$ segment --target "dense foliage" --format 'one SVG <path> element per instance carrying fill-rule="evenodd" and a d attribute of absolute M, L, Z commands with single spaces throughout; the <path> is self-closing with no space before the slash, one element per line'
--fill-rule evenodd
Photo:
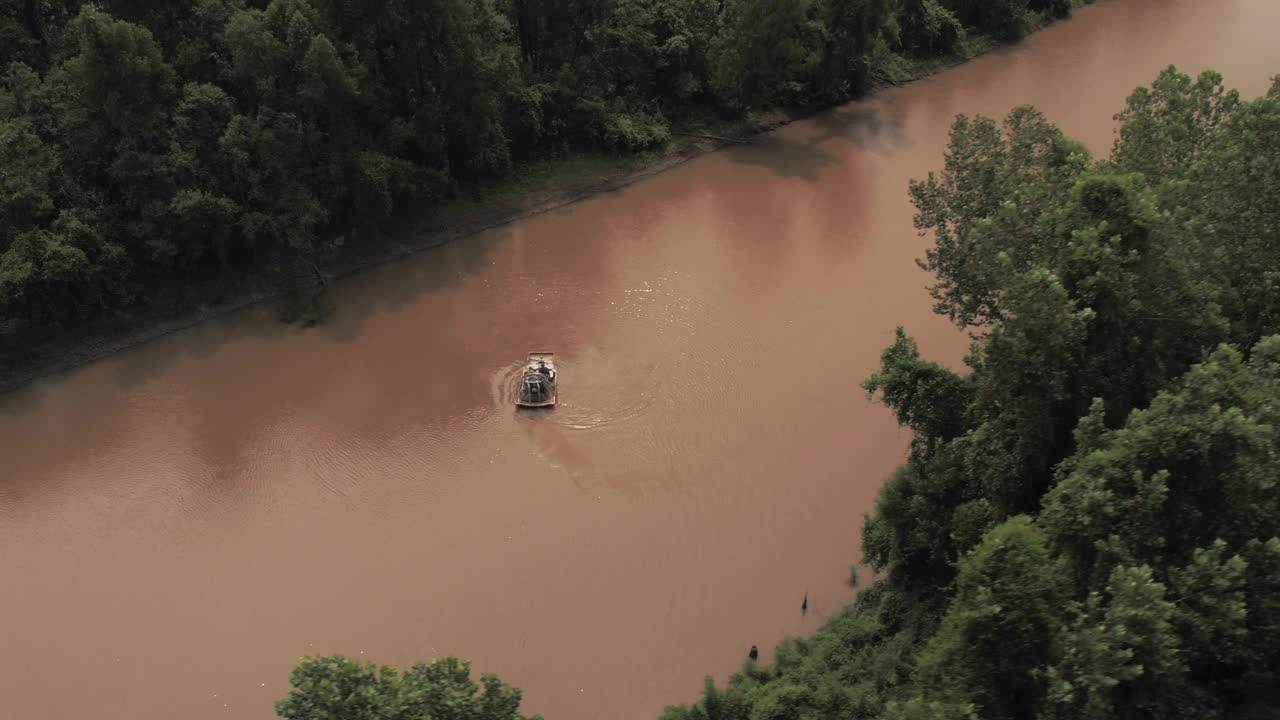
<path fill-rule="evenodd" d="M 509 172 L 515 163 L 582 147 L 630 152 L 665 145 L 674 119 L 769 106 L 814 106 L 846 99 L 865 88 L 874 57 L 953 52 L 971 32 L 1013 37 L 1042 18 L 1067 12 L 1071 3 L 1059 0 L 266 0 L 0 0 L 0 330 L 103 317 L 121 308 L 165 297 L 192 279 L 268 266 L 305 269 L 338 230 L 382 221 L 400 207 L 428 208 L 455 194 L 461 181 Z"/>
<path fill-rule="evenodd" d="M 987 118 L 956 118 L 942 173 L 910 186 L 919 228 L 937 239 L 922 264 L 935 275 L 936 309 L 975 334 L 964 376 L 926 360 L 902 330 L 867 384 L 915 434 L 909 460 L 885 486 L 863 533 L 866 560 L 882 577 L 815 637 L 784 642 L 772 667 L 749 662 L 722 690 L 710 683 L 697 706 L 668 708 L 663 720 L 760 720 L 814 718 L 889 718 L 893 720 L 1272 718 L 1280 702 L 1280 292 L 1280 77 L 1267 97 L 1245 102 L 1210 71 L 1194 79 L 1171 68 L 1129 97 L 1111 157 L 1097 161 L 1029 106 L 1014 110 L 1001 125 Z M 966 23 L 982 6 L 957 10 Z"/>
<path fill-rule="evenodd" d="M 277 716 L 290 720 L 527 720 L 518 711 L 521 700 L 520 691 L 507 685 L 495 676 L 485 675 L 478 684 L 472 679 L 469 664 L 451 657 L 417 665 L 402 674 L 389 667 L 377 667 L 341 657 L 305 658 L 291 674 L 292 689 L 288 697 L 276 704 Z"/>

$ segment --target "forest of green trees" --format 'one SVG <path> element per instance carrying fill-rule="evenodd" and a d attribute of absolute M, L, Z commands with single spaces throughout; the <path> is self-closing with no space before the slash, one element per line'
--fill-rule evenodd
<path fill-rule="evenodd" d="M 864 558 L 880 578 L 813 637 L 785 641 L 770 666 L 749 662 L 721 689 L 708 680 L 700 703 L 667 709 L 662 720 L 1112 720 L 1265 720 L 1280 706 L 1280 175 L 1280 77 L 1266 97 L 1244 101 L 1212 71 L 1194 79 L 1171 68 L 1129 97 L 1111 157 L 1096 160 L 1031 107 L 1016 108 L 1001 124 L 987 118 L 956 118 L 942 173 L 911 185 L 918 226 L 937 240 L 922 263 L 933 273 L 936 310 L 975 335 L 966 374 L 958 374 L 923 358 L 903 330 L 866 383 L 914 434 L 909 460 L 884 486 L 863 531 Z M 454 661 L 415 668 L 403 677 L 333 657 L 305 661 L 294 674 L 294 692 L 277 707 L 284 718 L 352 718 L 518 720 L 519 694 L 491 677 L 479 688 Z"/>
<path fill-rule="evenodd" d="M 674 121 L 701 115 L 731 117 L 751 108 L 823 106 L 853 97 L 867 86 L 874 58 L 949 55 L 976 37 L 1012 39 L 1047 19 L 1066 14 L 1078 0 L 143 0 L 0 0 L 0 339 L 24 329 L 95 320 L 172 295 L 193 280 L 271 267 L 307 266 L 342 228 L 370 226 L 402 209 L 427 210 L 456 195 L 460 183 L 510 172 L 525 160 L 553 158 L 575 147 L 627 153 L 666 144 Z"/>

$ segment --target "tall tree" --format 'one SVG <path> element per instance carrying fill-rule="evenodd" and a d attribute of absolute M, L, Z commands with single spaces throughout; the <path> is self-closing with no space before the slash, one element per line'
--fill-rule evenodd
<path fill-rule="evenodd" d="M 752 107 L 779 102 L 793 102 L 805 95 L 820 65 L 822 48 L 822 31 L 817 0 L 724 0 L 721 17 L 721 30 L 713 50 L 715 86 L 719 95 L 730 105 Z"/>
<path fill-rule="evenodd" d="M 1044 698 L 1044 688 L 1036 673 L 1052 659 L 1061 630 L 1064 588 L 1044 537 L 1028 516 L 1016 516 L 990 531 L 973 553 L 961 559 L 955 598 L 935 636 L 919 659 L 925 691 L 945 700 L 973 703 L 983 718 L 1033 718 Z"/>

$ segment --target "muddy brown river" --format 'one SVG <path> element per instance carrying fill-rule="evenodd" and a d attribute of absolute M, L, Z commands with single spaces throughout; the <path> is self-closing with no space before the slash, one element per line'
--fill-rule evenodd
<path fill-rule="evenodd" d="M 92 717 L 102 720 L 266 720 L 300 655 L 336 653 L 396 665 L 454 653 L 525 689 L 525 709 L 557 720 L 654 719 L 665 704 L 695 700 L 706 673 L 723 682 L 756 643 L 766 657 L 783 636 L 811 632 L 853 594 L 845 582 L 859 551 L 859 528 L 881 482 L 901 460 L 909 437 L 858 387 L 902 323 L 930 356 L 958 367 L 967 341 L 930 309 L 905 184 L 940 166 L 949 123 L 957 112 L 1002 115 L 1018 103 L 1033 103 L 1071 134 L 1105 152 L 1125 95 L 1170 63 L 1193 72 L 1212 66 L 1249 97 L 1262 93 L 1280 66 L 1280 3 L 1273 0 L 1107 0 L 1028 40 L 932 78 L 788 127 L 754 144 L 712 154 L 639 184 L 351 279 L 336 292 L 340 310 L 330 323 L 310 331 L 284 327 L 262 308 L 215 321 L 0 399 L 0 696 L 5 717 L 28 720 Z M 525 352 L 553 349 L 562 373 L 561 407 L 547 414 L 516 414 L 506 390 Z"/>

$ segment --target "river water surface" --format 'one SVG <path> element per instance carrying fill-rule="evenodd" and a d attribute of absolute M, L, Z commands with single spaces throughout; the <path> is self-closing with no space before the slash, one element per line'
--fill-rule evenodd
<path fill-rule="evenodd" d="M 337 291 L 337 317 L 312 331 L 282 327 L 262 308 L 215 321 L 0 399 L 0 706 L 14 720 L 268 719 L 300 655 L 337 653 L 397 665 L 455 653 L 525 689 L 525 709 L 558 720 L 654 718 L 667 703 L 695 700 L 705 673 L 724 681 L 756 643 L 765 655 L 786 635 L 811 632 L 853 594 L 846 582 L 877 487 L 901 460 L 909 437 L 858 388 L 901 323 L 929 356 L 958 368 L 967 340 L 930 311 L 926 274 L 913 264 L 927 243 L 912 228 L 906 181 L 940 167 L 949 123 L 958 112 L 1001 116 L 1017 104 L 1034 103 L 1069 133 L 1105 153 L 1124 97 L 1171 62 L 1193 73 L 1212 66 L 1249 97 L 1262 93 L 1279 66 L 1277 0 L 1104 0 L 1023 43 L 926 80 L 785 128 L 757 143 L 709 155 L 642 183 L 352 279 Z M 517 415 L 506 388 L 525 352 L 553 349 L 562 373 L 562 405 L 551 413 Z"/>

